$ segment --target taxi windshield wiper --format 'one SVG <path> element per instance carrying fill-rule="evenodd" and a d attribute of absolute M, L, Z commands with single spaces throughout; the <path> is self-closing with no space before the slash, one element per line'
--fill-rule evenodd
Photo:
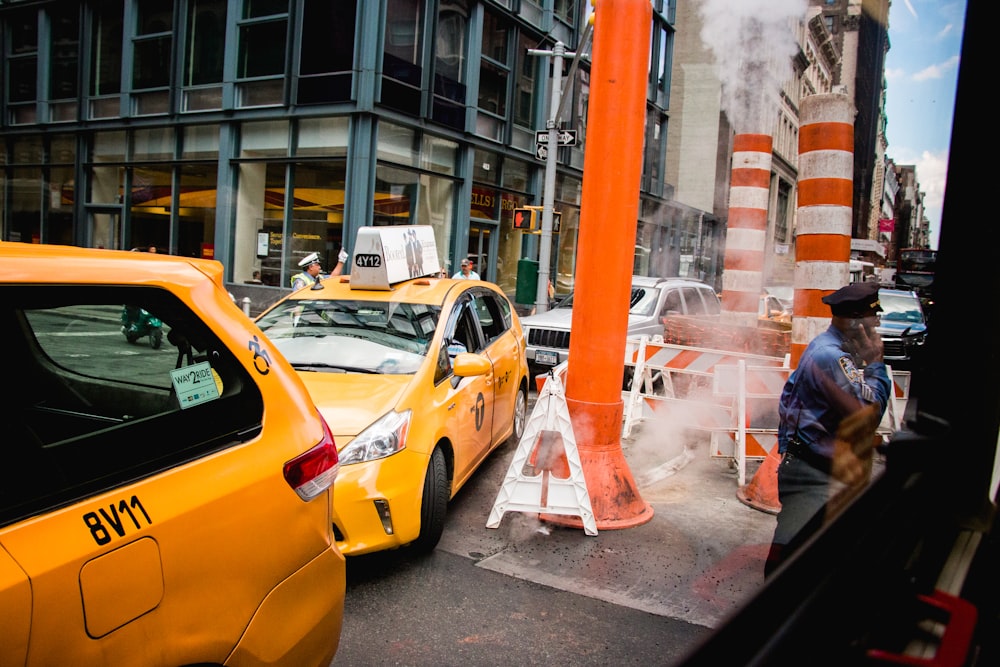
<path fill-rule="evenodd" d="M 336 371 L 374 374 L 378 374 L 378 370 L 367 368 L 335 364 L 331 364 L 320 362 L 292 362 L 292 367 L 296 370 Z"/>

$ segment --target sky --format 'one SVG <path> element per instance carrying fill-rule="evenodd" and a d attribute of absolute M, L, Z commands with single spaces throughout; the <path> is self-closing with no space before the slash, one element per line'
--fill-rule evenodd
<path fill-rule="evenodd" d="M 885 68 L 886 82 L 887 154 L 898 165 L 915 165 L 920 189 L 924 192 L 925 216 L 930 224 L 931 247 L 937 247 L 945 185 L 966 0 L 892 0 L 889 18 L 889 48 Z"/>

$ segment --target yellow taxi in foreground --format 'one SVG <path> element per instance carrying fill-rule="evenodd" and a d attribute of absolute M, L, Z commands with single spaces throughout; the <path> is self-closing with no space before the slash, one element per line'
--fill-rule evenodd
<path fill-rule="evenodd" d="M 223 286 L 221 263 L 142 253 L 0 242 L 0 340 L 6 389 L 0 411 L 0 665 L 39 666 L 66 665 L 329 665 L 339 644 L 345 591 L 345 560 L 334 545 L 329 513 L 338 463 L 334 439 L 295 372 L 232 301 Z"/>
<path fill-rule="evenodd" d="M 334 499 L 334 528 L 341 553 L 355 555 L 407 545 L 423 551 L 433 549 L 442 534 L 448 502 L 494 449 L 508 438 L 521 438 L 527 410 L 528 374 L 523 333 L 511 303 L 496 285 L 484 281 L 435 278 L 439 264 L 431 226 L 361 228 L 354 249 L 351 275 L 326 278 L 287 296 L 256 318 L 259 326 L 302 377 L 321 413 L 334 430 L 341 462 Z"/>

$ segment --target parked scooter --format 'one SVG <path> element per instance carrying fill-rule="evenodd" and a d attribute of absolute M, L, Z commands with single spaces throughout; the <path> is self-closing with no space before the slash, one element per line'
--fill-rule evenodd
<path fill-rule="evenodd" d="M 136 306 L 124 305 L 121 317 L 122 326 L 121 330 L 129 343 L 136 343 L 140 338 L 147 337 L 150 345 L 153 349 L 160 349 L 162 342 L 162 321 L 144 309 Z"/>

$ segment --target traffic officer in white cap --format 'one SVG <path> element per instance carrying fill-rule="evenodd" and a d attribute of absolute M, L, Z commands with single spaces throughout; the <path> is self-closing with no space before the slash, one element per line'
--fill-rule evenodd
<path fill-rule="evenodd" d="M 302 270 L 291 278 L 291 286 L 293 290 L 297 290 L 315 283 L 320 280 L 322 271 L 320 256 L 316 251 L 307 255 L 297 263 Z"/>

